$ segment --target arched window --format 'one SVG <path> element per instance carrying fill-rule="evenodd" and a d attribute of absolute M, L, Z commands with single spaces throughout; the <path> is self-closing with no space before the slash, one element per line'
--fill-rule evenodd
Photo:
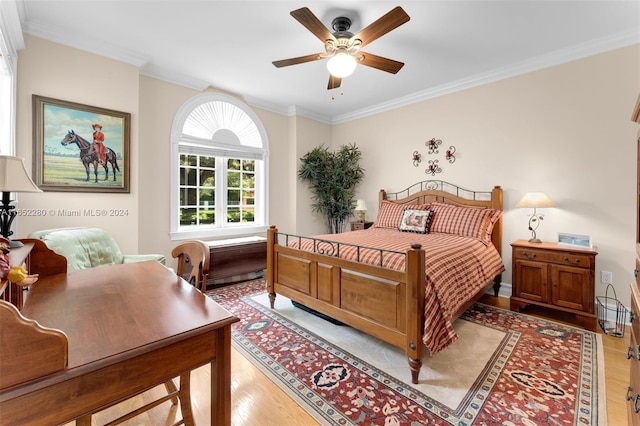
<path fill-rule="evenodd" d="M 205 93 L 194 97 L 184 104 L 177 113 L 172 127 L 171 234 L 173 239 L 242 235 L 266 231 L 268 218 L 267 190 L 268 164 L 268 144 L 265 130 L 257 116 L 247 105 L 233 97 L 221 94 Z"/>

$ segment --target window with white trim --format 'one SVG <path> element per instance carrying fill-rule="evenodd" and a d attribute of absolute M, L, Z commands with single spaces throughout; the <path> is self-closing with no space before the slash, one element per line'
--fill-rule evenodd
<path fill-rule="evenodd" d="M 172 130 L 171 234 L 173 239 L 242 235 L 265 231 L 267 226 L 267 211 L 268 144 L 265 131 L 256 114 L 246 105 L 237 99 L 223 94 L 205 93 L 193 98 L 183 105 L 176 115 Z"/>

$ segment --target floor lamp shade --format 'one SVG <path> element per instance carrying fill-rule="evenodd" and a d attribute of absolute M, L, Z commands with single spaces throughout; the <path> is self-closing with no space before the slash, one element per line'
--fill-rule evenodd
<path fill-rule="evenodd" d="M 0 234 L 6 238 L 13 234 L 11 230 L 11 226 L 16 214 L 15 205 L 11 204 L 10 195 L 11 192 L 42 192 L 31 179 L 28 174 L 23 159 L 19 157 L 0 155 L 0 192 L 2 192 L 2 200 L 0 206 Z"/>

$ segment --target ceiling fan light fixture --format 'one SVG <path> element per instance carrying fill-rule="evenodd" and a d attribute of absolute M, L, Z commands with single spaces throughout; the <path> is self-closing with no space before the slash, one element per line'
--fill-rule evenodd
<path fill-rule="evenodd" d="M 354 57 L 345 52 L 338 51 L 335 55 L 330 58 L 327 63 L 327 68 L 331 75 L 340 78 L 344 78 L 351 75 L 354 71 L 356 67 L 356 61 Z"/>

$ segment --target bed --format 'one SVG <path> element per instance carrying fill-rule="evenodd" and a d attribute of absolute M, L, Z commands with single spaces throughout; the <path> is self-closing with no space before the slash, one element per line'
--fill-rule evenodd
<path fill-rule="evenodd" d="M 370 229 L 328 235 L 302 236 L 280 233 L 274 225 L 267 232 L 267 286 L 272 310 L 278 293 L 311 309 L 403 349 L 407 355 L 413 383 L 418 383 L 424 350 L 435 353 L 455 342 L 457 338 L 452 322 L 492 287 L 497 297 L 504 267 L 501 257 L 503 191 L 498 185 L 487 191 L 471 191 L 440 180 L 426 180 L 394 194 L 380 190 L 378 218 Z"/>

